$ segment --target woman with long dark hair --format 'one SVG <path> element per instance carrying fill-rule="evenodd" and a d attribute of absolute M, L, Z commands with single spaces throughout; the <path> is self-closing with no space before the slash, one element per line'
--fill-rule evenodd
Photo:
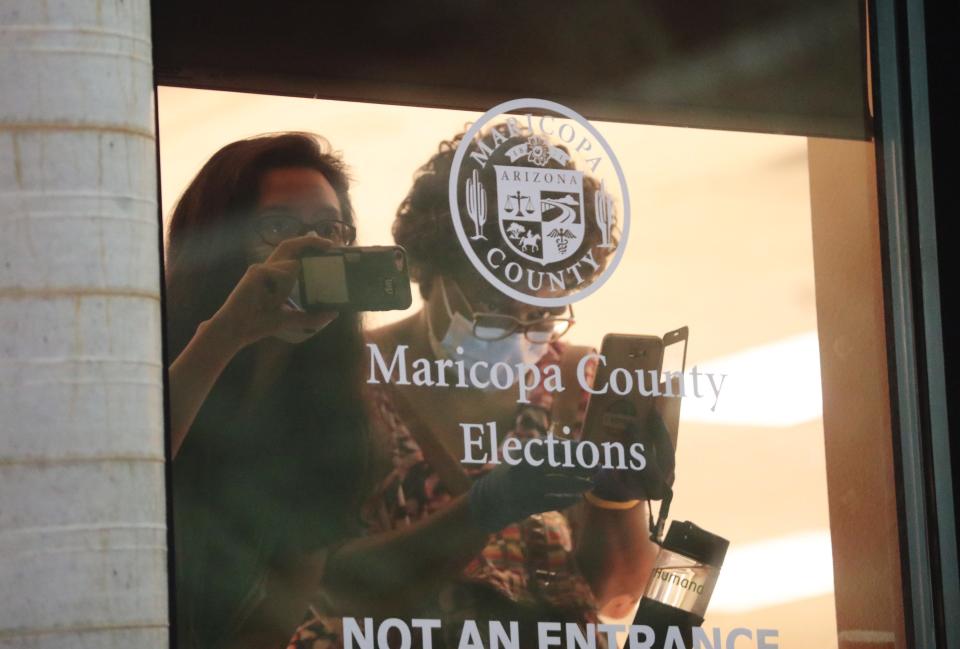
<path fill-rule="evenodd" d="M 360 393 L 363 346 L 359 318 L 351 314 L 307 314 L 293 300 L 302 252 L 352 244 L 356 231 L 345 165 L 324 140 L 304 133 L 285 133 L 242 140 L 223 147 L 204 166 L 178 202 L 169 225 L 166 264 L 166 334 L 169 374 L 178 647 L 283 647 L 306 608 L 308 595 L 321 583 L 326 547 L 353 534 L 366 457 L 366 422 Z"/>

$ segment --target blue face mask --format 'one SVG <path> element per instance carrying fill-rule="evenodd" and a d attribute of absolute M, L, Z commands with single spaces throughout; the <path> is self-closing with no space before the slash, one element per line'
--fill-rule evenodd
<path fill-rule="evenodd" d="M 473 323 L 458 312 L 454 312 L 450 306 L 443 280 L 439 280 L 444 307 L 450 319 L 450 323 L 442 340 L 435 335 L 431 316 L 427 312 L 428 335 L 431 349 L 436 357 L 452 360 L 464 360 L 468 368 L 479 362 L 486 362 L 488 368 L 499 362 L 514 366 L 518 364 L 535 365 L 548 351 L 548 343 L 531 343 L 521 332 L 513 333 L 497 340 L 485 340 L 475 337 Z M 489 376 L 482 376 L 482 380 L 487 380 Z"/>

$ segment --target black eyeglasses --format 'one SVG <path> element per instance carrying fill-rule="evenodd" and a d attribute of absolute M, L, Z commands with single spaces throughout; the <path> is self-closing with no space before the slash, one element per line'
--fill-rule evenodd
<path fill-rule="evenodd" d="M 306 234 L 311 231 L 316 232 L 319 236 L 330 240 L 335 244 L 341 246 L 351 245 L 356 240 L 356 230 L 354 226 L 341 220 L 331 219 L 320 220 L 313 223 L 305 223 L 292 216 L 284 214 L 268 214 L 253 218 L 253 227 L 262 240 L 269 245 L 276 246 L 286 240 Z"/>
<path fill-rule="evenodd" d="M 515 317 L 503 314 L 478 312 L 473 314 L 473 333 L 478 339 L 490 341 L 500 340 L 520 331 L 528 341 L 537 344 L 544 344 L 554 342 L 567 333 L 575 321 L 572 307 L 568 307 L 569 316 L 563 317 L 550 316 L 530 322 L 522 321 Z"/>
<path fill-rule="evenodd" d="M 471 309 L 473 335 L 480 340 L 491 341 L 501 340 L 519 331 L 530 342 L 537 344 L 545 344 L 554 342 L 566 334 L 575 322 L 572 304 L 567 306 L 568 315 L 560 316 L 551 315 L 532 321 L 525 321 L 510 315 L 492 312 L 476 312 L 456 282 L 451 282 L 462 300 Z M 445 287 L 446 282 L 441 281 L 442 296 L 447 303 L 448 314 L 450 309 Z"/>

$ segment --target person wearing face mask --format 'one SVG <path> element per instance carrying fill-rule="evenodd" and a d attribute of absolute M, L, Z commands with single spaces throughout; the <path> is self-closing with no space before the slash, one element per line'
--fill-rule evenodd
<path fill-rule="evenodd" d="M 321 581 L 328 546 L 359 532 L 354 513 L 361 496 L 367 453 L 367 418 L 361 401 L 363 344 L 359 319 L 351 314 L 305 313 L 295 300 L 301 253 L 354 243 L 355 226 L 345 165 L 324 140 L 306 133 L 281 133 L 238 141 L 221 148 L 204 166 L 176 204 L 169 224 L 166 253 L 166 348 L 169 381 L 177 647 L 186 648 L 259 647 L 283 646 L 303 617 L 309 595 Z"/>
<path fill-rule="evenodd" d="M 437 335 L 433 318 L 426 318 L 427 332 L 432 354 L 435 359 L 463 359 L 469 366 L 479 364 L 486 374 L 479 377 L 489 391 L 495 389 L 489 382 L 489 368 L 498 363 L 504 363 L 511 366 L 537 364 L 549 350 L 548 344 L 557 340 L 574 322 L 572 307 L 567 307 L 570 316 L 562 317 L 547 316 L 542 318 L 535 315 L 530 324 L 512 315 L 492 312 L 480 313 L 473 308 L 455 281 L 440 279 L 439 284 L 441 301 L 449 323 L 442 337 Z M 460 304 L 465 307 L 465 313 L 452 309 L 447 287 L 449 283 Z"/>
<path fill-rule="evenodd" d="M 554 394 L 540 387 L 532 391 L 529 404 L 518 404 L 516 390 L 457 388 L 453 367 L 446 386 L 385 383 L 368 386 L 375 443 L 386 455 L 382 468 L 376 467 L 373 493 L 362 508 L 368 535 L 340 547 L 332 557 L 325 582 L 327 598 L 339 615 L 439 619 L 442 627 L 431 636 L 433 648 L 457 648 L 464 625 L 475 621 L 483 646 L 490 646 L 488 621 L 519 622 L 520 647 L 537 647 L 537 622 L 597 623 L 598 613 L 625 616 L 640 595 L 653 565 L 656 548 L 649 540 L 646 504 L 629 493 L 621 502 L 592 499 L 609 507 L 584 506 L 583 495 L 597 483 L 592 472 L 550 469 L 546 463 L 490 466 L 464 464 L 463 422 L 495 424 L 502 442 L 545 437 L 552 424 L 569 424 L 575 441 L 586 400 L 571 371 L 586 349 L 562 344 L 562 337 L 576 321 L 571 307 L 542 308 L 515 301 L 497 291 L 475 271 L 457 241 L 447 202 L 450 165 L 461 136 L 441 144 L 438 152 L 416 173 L 414 184 L 398 211 L 393 228 L 395 241 L 407 250 L 413 276 L 425 301 L 420 312 L 369 334 L 383 358 L 391 358 L 400 344 L 406 346 L 406 358 L 464 362 L 469 372 L 501 363 L 564 367 L 566 392 Z M 305 649 L 326 621 L 319 615 L 292 646 Z M 584 205 L 593 206 L 598 184 L 588 177 L 584 181 Z M 427 646 L 422 638 L 412 646 Z"/>

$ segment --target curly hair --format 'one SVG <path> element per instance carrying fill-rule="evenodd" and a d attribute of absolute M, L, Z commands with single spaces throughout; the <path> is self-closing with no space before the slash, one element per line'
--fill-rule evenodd
<path fill-rule="evenodd" d="M 462 131 L 451 139 L 441 142 L 436 153 L 415 172 L 413 185 L 398 208 L 392 231 L 395 242 L 407 250 L 412 276 L 419 284 L 421 294 L 425 299 L 431 290 L 433 279 L 438 276 L 462 277 L 479 275 L 463 252 L 452 220 L 449 202 L 449 183 L 453 159 L 466 133 Z M 497 124 L 482 132 L 476 140 L 484 139 L 497 128 L 506 140 L 490 156 L 480 175 L 488 186 L 496 186 L 494 164 L 511 164 L 504 151 L 527 140 L 525 136 L 504 134 L 505 124 Z M 600 182 L 585 172 L 583 176 L 584 216 L 588 221 L 594 219 L 594 198 L 600 187 Z M 602 272 L 612 249 L 594 248 L 594 258 L 600 266 L 592 272 L 585 268 L 581 274 L 587 279 Z M 584 242 L 592 247 L 601 240 L 596 228 L 587 228 Z M 564 165 L 552 159 L 544 168 L 575 169 L 572 158 Z M 547 264 L 543 270 L 561 270 L 563 263 Z M 570 153 L 562 144 L 551 142 L 553 146 Z M 473 143 L 465 159 L 478 147 Z M 463 164 L 460 170 L 462 176 L 465 172 L 467 165 Z"/>

